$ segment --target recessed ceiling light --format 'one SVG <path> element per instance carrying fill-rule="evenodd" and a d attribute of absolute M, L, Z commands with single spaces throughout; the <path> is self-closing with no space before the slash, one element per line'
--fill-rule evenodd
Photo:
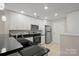
<path fill-rule="evenodd" d="M 55 13 L 54 16 L 58 16 L 58 13 Z"/>
<path fill-rule="evenodd" d="M 49 8 L 46 6 L 44 6 L 44 9 L 47 10 Z"/>
<path fill-rule="evenodd" d="M 4 10 L 5 7 L 4 3 L 0 3 L 0 10 Z"/>
<path fill-rule="evenodd" d="M 25 11 L 21 11 L 19 12 L 23 14 L 24 12 Z"/>
<path fill-rule="evenodd" d="M 34 16 L 37 16 L 37 13 L 35 11 Z"/>
<path fill-rule="evenodd" d="M 45 17 L 45 20 L 49 18 Z"/>

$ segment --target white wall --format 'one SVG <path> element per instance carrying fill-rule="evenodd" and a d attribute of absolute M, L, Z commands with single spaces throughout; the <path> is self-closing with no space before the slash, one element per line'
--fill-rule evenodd
<path fill-rule="evenodd" d="M 79 34 L 79 11 L 75 12 L 74 12 L 68 15 L 67 16 L 67 32 L 70 33 L 75 34 Z"/>
<path fill-rule="evenodd" d="M 4 25 L 5 27 L 5 23 L 3 21 L 2 23 L 1 17 L 3 14 L 3 12 L 0 12 L 0 34 L 3 34 L 4 33 L 4 29 L 5 28 Z"/>

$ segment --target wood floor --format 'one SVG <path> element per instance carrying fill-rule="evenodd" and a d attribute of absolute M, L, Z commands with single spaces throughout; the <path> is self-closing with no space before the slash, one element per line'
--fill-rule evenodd
<path fill-rule="evenodd" d="M 42 46 L 46 47 L 46 48 L 50 49 L 50 53 L 49 51 L 48 56 L 60 56 L 60 48 L 59 44 L 53 43 L 49 43 L 51 44 L 43 44 Z"/>

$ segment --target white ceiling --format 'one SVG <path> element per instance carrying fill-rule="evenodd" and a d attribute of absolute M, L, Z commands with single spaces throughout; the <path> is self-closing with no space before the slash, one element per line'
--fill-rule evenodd
<path fill-rule="evenodd" d="M 48 17 L 49 20 L 51 20 L 59 18 L 64 16 L 69 13 L 74 12 L 79 10 L 79 3 L 44 3 L 46 4 L 42 3 L 7 3 L 5 4 L 6 8 L 7 9 L 8 9 L 19 12 L 22 10 L 24 11 L 26 15 L 29 15 L 34 17 L 33 13 L 36 12 L 38 17 L 42 19 L 45 19 L 43 18 Z M 44 7 L 45 5 L 48 6 L 48 10 L 44 10 Z M 56 13 L 60 14 L 59 15 L 55 17 L 54 14 Z"/>

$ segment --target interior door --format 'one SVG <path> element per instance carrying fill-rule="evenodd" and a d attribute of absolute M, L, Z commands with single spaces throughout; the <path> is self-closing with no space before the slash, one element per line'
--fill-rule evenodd
<path fill-rule="evenodd" d="M 47 25 L 45 25 L 45 43 L 48 44 L 52 42 L 52 33 L 51 26 Z"/>

